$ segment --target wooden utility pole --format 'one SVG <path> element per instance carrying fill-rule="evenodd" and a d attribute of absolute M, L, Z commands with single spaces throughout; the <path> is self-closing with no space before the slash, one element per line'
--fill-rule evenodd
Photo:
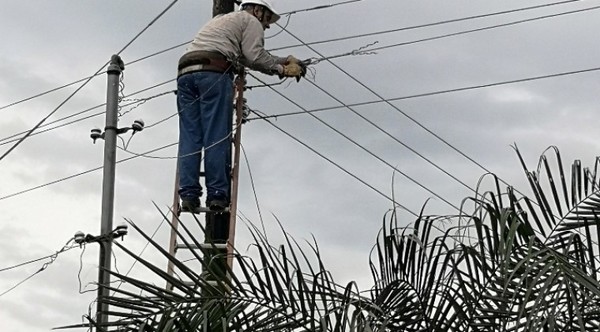
<path fill-rule="evenodd" d="M 222 14 L 228 13 L 233 11 L 235 2 L 234 0 L 214 0 L 213 7 L 213 17 Z"/>
<path fill-rule="evenodd" d="M 218 214 L 206 214 L 206 224 L 205 243 L 225 243 L 228 239 L 230 230 L 229 227 L 230 213 L 222 213 Z M 229 13 L 233 11 L 235 2 L 234 0 L 214 0 L 213 5 L 213 16 Z"/>

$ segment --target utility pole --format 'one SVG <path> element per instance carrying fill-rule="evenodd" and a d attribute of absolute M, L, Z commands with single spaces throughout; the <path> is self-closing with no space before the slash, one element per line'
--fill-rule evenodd
<path fill-rule="evenodd" d="M 213 17 L 222 14 L 228 13 L 233 11 L 235 2 L 234 0 L 214 0 L 213 7 Z"/>
<path fill-rule="evenodd" d="M 228 212 L 216 214 L 210 213 L 205 216 L 206 224 L 205 243 L 225 243 L 227 240 L 230 232 L 229 227 L 230 213 Z M 214 0 L 213 5 L 213 16 L 215 16 L 228 13 L 233 11 L 235 2 L 234 0 Z"/>
<path fill-rule="evenodd" d="M 103 138 L 105 142 L 104 151 L 103 177 L 102 198 L 101 223 L 100 237 L 103 237 L 113 232 L 114 195 L 116 163 L 116 151 L 117 137 L 119 130 L 117 127 L 118 109 L 119 78 L 124 67 L 124 63 L 118 55 L 113 55 L 107 70 L 108 78 L 107 88 L 106 125 Z M 98 241 L 100 246 L 98 282 L 97 317 L 97 322 L 100 327 L 108 322 L 108 303 L 104 300 L 109 296 L 109 291 L 107 287 L 110 283 L 110 276 L 109 271 L 111 267 L 112 249 L 112 237 L 107 236 L 106 240 Z"/>

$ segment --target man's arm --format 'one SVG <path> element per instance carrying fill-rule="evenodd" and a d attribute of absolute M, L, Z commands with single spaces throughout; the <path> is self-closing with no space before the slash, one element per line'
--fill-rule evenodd
<path fill-rule="evenodd" d="M 241 48 L 243 56 L 242 63 L 246 66 L 269 75 L 280 74 L 283 69 L 282 65 L 287 63 L 287 57 L 280 57 L 272 55 L 264 49 L 264 31 L 259 21 L 251 17 L 243 33 L 243 37 L 241 43 Z"/>

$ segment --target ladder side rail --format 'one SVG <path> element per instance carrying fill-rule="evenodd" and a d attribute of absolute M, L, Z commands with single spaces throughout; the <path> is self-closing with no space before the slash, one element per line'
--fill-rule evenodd
<path fill-rule="evenodd" d="M 169 253 L 171 256 L 175 256 L 177 248 L 177 230 L 179 223 L 179 219 L 178 215 L 179 211 L 179 196 L 178 192 L 179 182 L 179 163 L 177 162 L 175 177 L 175 181 L 173 197 L 173 201 L 171 211 L 171 226 L 169 245 Z M 174 276 L 174 264 L 170 259 L 167 268 L 167 272 L 169 276 Z M 167 281 L 166 289 L 170 291 L 173 289 L 173 285 Z"/>
<path fill-rule="evenodd" d="M 234 249 L 236 225 L 239 176 L 239 162 L 240 158 L 243 110 L 245 104 L 243 94 L 245 87 L 245 69 L 242 69 L 236 79 L 236 88 L 237 92 L 236 103 L 236 115 L 234 145 L 234 152 L 232 172 L 231 193 L 231 197 L 232 197 L 230 209 L 229 232 L 227 243 L 227 264 L 231 270 L 233 268 L 233 253 Z"/>

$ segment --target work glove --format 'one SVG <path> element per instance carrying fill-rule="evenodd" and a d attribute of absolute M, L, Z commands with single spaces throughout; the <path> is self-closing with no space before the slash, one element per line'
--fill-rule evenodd
<path fill-rule="evenodd" d="M 287 77 L 295 77 L 297 82 L 299 82 L 300 78 L 305 76 L 306 72 L 306 66 L 301 63 L 289 63 L 291 64 L 283 65 L 283 71 L 280 75 L 279 74 L 280 78 Z"/>
<path fill-rule="evenodd" d="M 298 59 L 293 56 L 294 55 L 289 55 L 286 59 L 285 65 L 292 64 L 292 63 L 299 64 L 301 63 L 301 60 Z"/>

